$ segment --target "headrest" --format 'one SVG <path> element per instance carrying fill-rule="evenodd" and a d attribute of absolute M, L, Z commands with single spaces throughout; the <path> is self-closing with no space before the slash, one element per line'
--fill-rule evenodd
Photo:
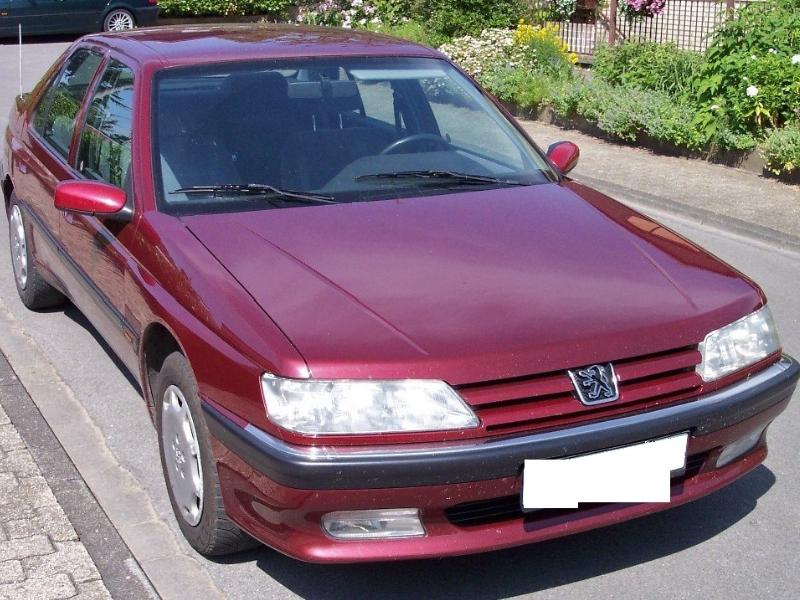
<path fill-rule="evenodd" d="M 288 85 L 286 80 L 280 73 L 269 71 L 264 72 L 245 72 L 231 74 L 224 83 L 225 108 L 228 112 L 228 118 L 243 119 L 254 113 L 267 110 L 272 111 L 277 107 L 282 107 L 286 105 L 288 96 Z"/>

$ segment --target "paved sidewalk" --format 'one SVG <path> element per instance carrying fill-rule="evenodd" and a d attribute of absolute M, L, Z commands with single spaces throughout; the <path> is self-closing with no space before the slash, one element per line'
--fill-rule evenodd
<path fill-rule="evenodd" d="M 565 130 L 552 125 L 521 119 L 519 121 L 541 147 L 545 148 L 554 141 L 567 140 L 575 142 L 581 148 L 581 160 L 572 175 L 578 180 L 616 197 L 625 196 L 657 209 L 680 213 L 702 222 L 712 222 L 748 235 L 763 238 L 780 245 L 800 249 L 800 186 L 787 185 L 744 170 L 709 163 L 701 160 L 659 155 L 644 149 L 604 141 L 574 130 Z"/>
<path fill-rule="evenodd" d="M 0 599 L 29 599 L 35 600 L 76 598 L 81 599 L 96 599 L 111 598 L 95 565 L 45 480 L 25 443 L 0 405 Z M 0 373 L 0 387 L 18 384 L 12 374 Z"/>

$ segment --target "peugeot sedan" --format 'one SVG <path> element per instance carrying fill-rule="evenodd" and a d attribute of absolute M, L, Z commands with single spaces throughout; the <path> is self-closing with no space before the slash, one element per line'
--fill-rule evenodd
<path fill-rule="evenodd" d="M 192 547 L 207 555 L 226 554 L 261 542 L 291 556 L 312 562 L 355 562 L 457 555 L 520 545 L 619 522 L 691 501 L 730 484 L 765 460 L 768 427 L 790 401 L 800 369 L 782 350 L 766 297 L 754 282 L 661 224 L 568 177 L 580 154 L 576 146 L 563 141 L 542 152 L 501 106 L 440 53 L 412 43 L 365 32 L 285 26 L 219 26 L 92 35 L 79 40 L 55 63 L 30 95 L 18 99 L 5 134 L 0 176 L 8 217 L 15 282 L 23 303 L 34 311 L 69 301 L 80 308 L 138 381 L 158 433 L 161 461 L 176 521 Z"/>

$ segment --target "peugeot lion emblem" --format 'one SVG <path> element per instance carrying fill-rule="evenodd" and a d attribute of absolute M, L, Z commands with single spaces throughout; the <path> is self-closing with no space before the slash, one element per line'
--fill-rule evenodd
<path fill-rule="evenodd" d="M 567 371 L 577 393 L 578 399 L 585 405 L 591 405 L 612 402 L 619 398 L 617 378 L 611 363 L 603 363 Z"/>

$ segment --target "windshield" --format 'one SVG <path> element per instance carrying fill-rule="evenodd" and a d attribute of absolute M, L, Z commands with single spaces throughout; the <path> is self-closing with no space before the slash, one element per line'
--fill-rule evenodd
<path fill-rule="evenodd" d="M 154 96 L 154 157 L 159 205 L 166 212 L 185 214 L 298 206 L 297 196 L 304 194 L 338 202 L 356 202 L 546 183 L 556 178 L 544 159 L 473 84 L 444 60 L 412 58 L 310 58 L 242 64 L 216 64 L 164 70 L 157 75 Z"/>

